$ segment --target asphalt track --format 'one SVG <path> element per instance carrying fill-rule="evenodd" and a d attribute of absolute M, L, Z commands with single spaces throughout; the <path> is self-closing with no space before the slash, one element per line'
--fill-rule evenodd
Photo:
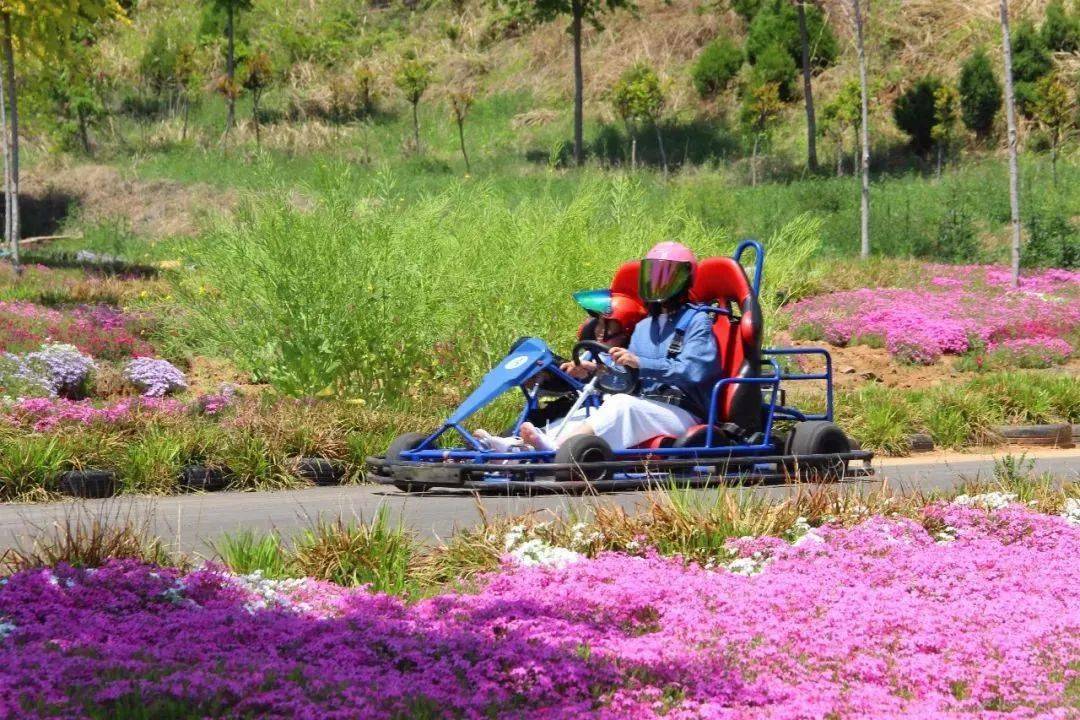
<path fill-rule="evenodd" d="M 531 512 L 586 511 L 596 503 L 616 504 L 630 510 L 644 501 L 647 493 L 627 492 L 594 497 L 541 496 L 477 497 L 467 494 L 406 495 L 380 486 L 361 485 L 272 492 L 226 492 L 160 497 L 133 497 L 39 504 L 0 504 L 0 549 L 27 545 L 34 536 L 72 519 L 96 518 L 111 523 L 130 521 L 146 525 L 173 550 L 210 556 L 210 543 L 224 534 L 246 528 L 265 531 L 276 530 L 286 537 L 321 519 L 371 518 L 382 505 L 388 507 L 390 517 L 409 526 L 422 538 L 435 541 L 452 533 L 454 529 L 478 523 L 483 516 L 518 515 Z M 901 492 L 949 490 L 967 481 L 992 479 L 995 455 L 937 455 L 875 461 L 876 477 L 843 482 L 845 491 L 862 492 L 880 488 L 882 482 Z M 1034 462 L 1033 473 L 1050 473 L 1062 482 L 1080 482 L 1080 450 L 1040 450 L 1027 457 Z M 778 500 L 799 490 L 791 485 L 774 485 L 743 490 Z M 714 489 L 695 490 L 706 503 Z"/>

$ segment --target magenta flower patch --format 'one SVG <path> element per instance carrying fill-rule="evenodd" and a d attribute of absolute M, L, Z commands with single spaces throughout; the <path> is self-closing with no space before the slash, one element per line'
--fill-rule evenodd
<path fill-rule="evenodd" d="M 932 364 L 944 354 L 962 354 L 976 348 L 1007 347 L 1024 338 L 1024 350 L 1052 362 L 1063 362 L 1075 350 L 1063 337 L 1080 330 L 1080 271 L 1047 270 L 1022 278 L 1020 290 L 1011 289 L 1008 271 L 992 266 L 963 266 L 927 265 L 928 284 L 922 289 L 866 288 L 810 298 L 794 304 L 790 311 L 791 324 L 798 334 L 840 345 L 878 340 L 898 359 L 919 364 Z"/>
<path fill-rule="evenodd" d="M 481 581 L 477 595 L 447 593 L 409 605 L 397 598 L 313 581 L 275 581 L 206 569 L 188 573 L 117 561 L 99 570 L 52 569 L 21 572 L 0 588 L 0 717 L 107 717 L 116 706 L 169 710 L 169 717 L 352 718 L 774 718 L 1067 718 L 1076 715 L 1069 689 L 1080 677 L 1080 527 L 1063 517 L 1039 515 L 1017 505 L 974 498 L 968 505 L 940 505 L 925 511 L 944 530 L 933 537 L 917 522 L 876 516 L 851 529 L 827 527 L 808 530 L 794 543 L 759 539 L 734 542 L 743 562 L 738 567 L 709 570 L 674 559 L 609 553 L 557 567 L 511 565 Z"/>

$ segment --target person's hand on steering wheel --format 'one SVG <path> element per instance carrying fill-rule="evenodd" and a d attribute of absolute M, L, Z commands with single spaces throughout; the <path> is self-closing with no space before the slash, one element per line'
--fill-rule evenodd
<path fill-rule="evenodd" d="M 587 378 L 595 372 L 597 366 L 595 362 L 587 360 L 581 360 L 579 364 L 572 361 L 565 362 L 559 367 L 562 371 L 577 379 L 582 380 Z"/>
<path fill-rule="evenodd" d="M 622 347 L 615 347 L 611 349 L 610 354 L 615 363 L 619 365 L 631 368 L 639 368 L 640 364 L 637 355 Z"/>

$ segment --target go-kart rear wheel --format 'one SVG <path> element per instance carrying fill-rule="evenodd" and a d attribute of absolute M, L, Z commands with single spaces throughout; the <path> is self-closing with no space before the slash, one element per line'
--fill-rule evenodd
<path fill-rule="evenodd" d="M 555 464 L 568 464 L 575 465 L 598 462 L 609 462 L 613 456 L 611 448 L 603 439 L 590 435 L 577 435 L 569 438 L 557 449 L 554 460 Z M 609 473 L 608 468 L 588 468 L 575 467 L 568 469 L 555 471 L 555 479 L 560 482 L 575 481 L 595 481 L 605 479 Z"/>
<path fill-rule="evenodd" d="M 796 459 L 787 463 L 787 470 L 793 473 L 797 471 L 800 478 L 820 482 L 834 482 L 843 479 L 847 468 L 847 461 L 839 458 L 810 461 L 798 459 L 810 455 L 824 455 L 850 452 L 852 448 L 850 440 L 841 428 L 832 422 L 815 420 L 795 423 L 786 440 L 785 455 L 795 455 Z"/>
<path fill-rule="evenodd" d="M 394 439 L 387 450 L 385 458 L 387 462 L 392 464 L 401 460 L 401 453 L 416 449 L 428 436 L 428 434 L 417 432 L 409 432 L 401 435 Z M 394 487 L 404 492 L 413 492 L 423 489 L 408 482 L 395 482 Z"/>

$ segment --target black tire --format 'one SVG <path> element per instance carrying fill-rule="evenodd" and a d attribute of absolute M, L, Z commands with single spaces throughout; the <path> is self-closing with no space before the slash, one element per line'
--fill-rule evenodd
<path fill-rule="evenodd" d="M 1038 446 L 1059 447 L 1068 447 L 1072 445 L 1072 426 L 1067 424 L 1047 424 L 1043 425 L 1014 425 L 996 426 L 992 428 L 993 433 L 1013 444 Z"/>
<path fill-rule="evenodd" d="M 228 470 L 222 468 L 191 465 L 183 468 L 180 480 L 180 489 L 186 492 L 213 492 L 222 490 L 229 484 Z"/>
<path fill-rule="evenodd" d="M 394 439 L 387 450 L 385 458 L 388 463 L 392 464 L 400 461 L 402 453 L 413 449 L 420 445 L 429 435 L 424 433 L 416 432 L 409 432 L 401 435 Z M 395 482 L 394 487 L 404 492 L 413 492 L 423 489 L 408 482 Z"/>
<path fill-rule="evenodd" d="M 317 457 L 301 457 L 296 459 L 294 468 L 297 476 L 319 486 L 339 485 L 346 472 L 345 465 L 339 461 Z"/>
<path fill-rule="evenodd" d="M 931 435 L 926 433 L 912 433 L 907 437 L 909 450 L 912 452 L 928 452 L 935 450 L 935 444 Z"/>
<path fill-rule="evenodd" d="M 804 456 L 851 452 L 851 442 L 842 429 L 834 423 L 827 421 L 804 421 L 794 425 L 787 439 L 786 454 L 799 458 Z M 791 472 L 798 471 L 800 478 L 822 482 L 831 482 L 841 480 L 845 475 L 848 461 L 840 459 L 809 461 L 796 460 L 788 462 L 787 469 Z"/>
<path fill-rule="evenodd" d="M 115 495 L 117 490 L 116 474 L 112 471 L 91 469 L 84 470 L 74 470 L 63 473 L 59 478 L 59 489 L 63 494 L 83 498 L 106 498 Z"/>
<path fill-rule="evenodd" d="M 609 445 L 603 439 L 590 435 L 577 435 L 569 438 L 557 449 L 554 460 L 555 464 L 573 464 L 599 462 L 608 462 L 614 457 Z M 593 469 L 573 468 L 555 471 L 555 479 L 560 482 L 577 481 L 596 481 L 605 479 L 609 474 L 609 470 L 605 468 Z"/>

